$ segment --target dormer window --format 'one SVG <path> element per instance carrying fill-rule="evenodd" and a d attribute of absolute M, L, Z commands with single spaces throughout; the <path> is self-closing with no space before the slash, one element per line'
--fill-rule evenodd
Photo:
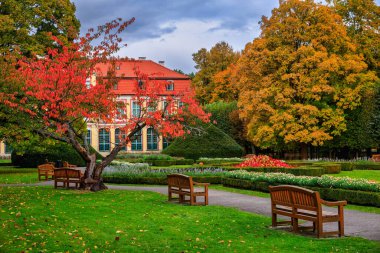
<path fill-rule="evenodd" d="M 166 90 L 169 91 L 174 91 L 174 82 L 170 80 L 166 85 Z"/>
<path fill-rule="evenodd" d="M 113 90 L 118 90 L 118 82 L 114 82 L 116 83 L 113 83 Z"/>
<path fill-rule="evenodd" d="M 117 65 L 116 68 L 116 70 L 120 70 L 120 65 Z"/>
<path fill-rule="evenodd" d="M 140 79 L 139 81 L 138 79 L 138 85 L 139 89 L 143 89 L 144 87 L 145 81 Z"/>

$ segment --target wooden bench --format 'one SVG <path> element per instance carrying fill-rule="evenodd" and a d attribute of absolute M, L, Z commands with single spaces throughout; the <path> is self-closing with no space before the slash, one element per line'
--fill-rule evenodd
<path fill-rule="evenodd" d="M 82 175 L 80 170 L 73 169 L 67 168 L 60 168 L 54 170 L 54 187 L 57 188 L 57 187 L 70 188 L 70 183 L 76 184 L 75 185 L 76 190 L 79 186 L 82 180 Z M 57 185 L 62 182 L 62 185 Z"/>
<path fill-rule="evenodd" d="M 371 160 L 372 158 L 372 161 L 376 162 L 380 162 L 380 154 L 376 154 L 372 155 Z"/>
<path fill-rule="evenodd" d="M 208 205 L 208 189 L 209 183 L 198 183 L 193 181 L 192 177 L 180 174 L 172 174 L 167 176 L 168 186 L 168 197 L 169 201 L 172 200 L 172 195 L 176 193 L 179 197 L 179 202 L 182 203 L 188 202 L 191 205 Z M 204 202 L 197 202 L 195 198 L 199 196 L 204 196 Z M 203 186 L 204 189 L 195 188 L 194 186 Z M 186 200 L 185 196 L 190 196 L 190 200 Z"/>
<path fill-rule="evenodd" d="M 288 185 L 282 185 L 278 186 L 269 186 L 269 188 L 271 199 L 272 221 L 272 227 L 277 227 L 278 224 L 291 224 L 293 228 L 293 232 L 299 232 L 298 221 L 299 219 L 313 222 L 313 232 L 316 230 L 318 238 L 328 235 L 338 234 L 339 237 L 344 236 L 344 213 L 343 208 L 347 203 L 347 201 L 338 201 L 334 202 L 326 201 L 320 198 L 319 192 L 313 191 L 300 187 Z M 338 222 L 338 231 L 323 232 L 323 223 L 327 222 Z M 328 206 L 338 206 L 338 212 L 336 213 L 327 212 L 322 210 L 322 204 Z M 277 215 L 280 215 L 290 217 L 292 221 L 277 222 Z"/>
<path fill-rule="evenodd" d="M 42 164 L 38 166 L 38 180 L 41 181 L 41 177 L 44 177 L 44 181 L 45 180 L 53 179 L 54 175 L 54 165 L 48 163 L 46 164 Z"/>

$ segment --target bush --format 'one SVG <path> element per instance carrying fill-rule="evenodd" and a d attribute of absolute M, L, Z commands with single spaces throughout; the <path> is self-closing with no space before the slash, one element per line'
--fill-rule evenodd
<path fill-rule="evenodd" d="M 325 169 L 325 174 L 339 174 L 341 171 L 341 165 L 336 163 L 327 163 L 321 162 L 323 163 L 315 163 L 311 166 L 315 166 L 322 167 Z"/>
<path fill-rule="evenodd" d="M 176 165 L 176 162 L 178 161 L 174 160 L 155 160 L 154 162 L 153 160 L 153 165 L 156 166 L 161 166 L 166 167 L 174 165 Z"/>
<path fill-rule="evenodd" d="M 222 164 L 231 163 L 235 164 L 236 162 L 238 164 L 244 161 L 244 160 L 245 159 L 236 157 L 226 158 L 208 158 L 202 157 L 197 160 L 197 163 L 201 163 L 201 162 L 206 165 L 212 164 L 215 165 Z"/>
<path fill-rule="evenodd" d="M 266 182 L 270 184 L 288 184 L 301 186 L 303 187 L 308 186 L 312 187 L 335 188 L 353 190 L 367 191 L 372 192 L 380 192 L 380 184 L 372 182 L 362 179 L 352 179 L 348 177 L 333 177 L 325 175 L 321 177 L 300 176 L 296 176 L 284 173 L 250 173 L 244 170 L 242 171 L 227 172 L 226 177 L 240 179 L 249 180 L 253 182 Z"/>
<path fill-rule="evenodd" d="M 108 175 L 103 177 L 104 182 L 106 183 L 127 184 L 139 184 L 160 185 L 167 185 L 167 178 L 166 176 L 156 177 L 135 177 L 131 178 L 118 176 L 112 176 Z M 193 180 L 197 182 L 204 183 L 217 184 L 221 184 L 222 180 L 222 177 L 218 176 L 195 176 L 197 177 L 193 177 Z"/>
<path fill-rule="evenodd" d="M 45 163 L 46 160 L 54 162 L 58 160 L 64 161 L 68 161 L 70 164 L 74 164 L 80 166 L 85 166 L 86 164 L 82 158 L 76 151 L 73 147 L 65 143 L 56 143 L 54 144 L 46 145 L 40 149 L 32 150 L 25 150 L 22 154 L 18 154 L 18 151 L 14 150 L 12 153 L 12 164 L 15 166 L 30 168 L 36 167 L 41 164 Z M 96 159 L 102 159 L 103 157 L 91 147 L 91 152 L 96 153 Z M 42 149 L 44 151 L 38 151 Z"/>
<path fill-rule="evenodd" d="M 304 166 L 306 167 L 287 168 L 275 167 L 245 167 L 244 170 L 251 172 L 256 172 L 273 173 L 277 173 L 279 172 L 292 174 L 296 176 L 314 176 L 318 177 L 322 176 L 325 172 L 325 169 L 321 167 L 308 167 Z M 233 171 L 234 170 L 240 170 L 242 169 L 238 168 L 225 167 L 225 170 Z"/>
<path fill-rule="evenodd" d="M 238 157 L 242 156 L 243 152 L 242 147 L 238 145 L 235 141 L 221 130 L 211 124 L 203 125 L 205 131 L 203 134 L 199 135 L 194 134 L 186 135 L 185 139 L 181 138 L 178 138 L 171 143 L 162 153 L 173 156 L 182 157 L 193 159 L 197 159 L 202 156 L 213 157 Z"/>
<path fill-rule="evenodd" d="M 349 162 L 343 162 L 339 163 L 341 166 L 341 170 L 344 171 L 352 171 L 354 168 L 355 167 L 353 163 Z"/>
<path fill-rule="evenodd" d="M 354 169 L 357 170 L 380 170 L 380 165 L 379 163 L 377 164 L 354 164 Z"/>
<path fill-rule="evenodd" d="M 192 159 L 178 159 L 180 160 L 176 160 L 176 165 L 192 165 L 194 164 L 194 160 Z"/>

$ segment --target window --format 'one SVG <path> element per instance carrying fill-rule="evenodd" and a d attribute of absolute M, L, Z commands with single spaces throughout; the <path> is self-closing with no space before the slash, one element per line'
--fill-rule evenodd
<path fill-rule="evenodd" d="M 6 142 L 4 143 L 5 149 L 5 154 L 11 154 L 13 150 L 14 149 L 10 146 L 12 145 L 10 145 Z"/>
<path fill-rule="evenodd" d="M 117 65 L 116 68 L 116 70 L 120 70 L 120 65 Z"/>
<path fill-rule="evenodd" d="M 132 150 L 142 150 L 142 134 L 141 129 L 139 132 L 135 133 L 132 139 L 131 146 Z"/>
<path fill-rule="evenodd" d="M 163 149 L 164 149 L 170 145 L 171 141 L 167 138 L 164 137 L 163 140 Z"/>
<path fill-rule="evenodd" d="M 169 91 L 174 91 L 174 82 L 172 81 L 168 81 L 168 83 L 166 85 L 166 90 Z"/>
<path fill-rule="evenodd" d="M 170 106 L 169 102 L 168 102 L 165 100 L 163 100 L 162 103 L 162 110 L 164 111 L 164 115 L 167 115 L 165 116 L 169 115 Z"/>
<path fill-rule="evenodd" d="M 178 100 L 178 108 L 180 108 L 184 106 L 184 103 L 180 100 Z"/>
<path fill-rule="evenodd" d="M 99 151 L 102 152 L 109 151 L 110 149 L 110 138 L 109 131 L 106 129 L 100 129 L 99 132 Z"/>
<path fill-rule="evenodd" d="M 118 83 L 116 80 L 114 84 L 113 82 L 113 90 L 118 90 Z"/>
<path fill-rule="evenodd" d="M 143 80 L 138 80 L 138 87 L 141 89 L 145 88 L 144 87 L 145 81 Z"/>
<path fill-rule="evenodd" d="M 123 119 L 125 117 L 126 113 L 124 108 L 119 108 L 121 107 L 117 108 L 117 112 L 116 117 L 118 119 Z"/>
<path fill-rule="evenodd" d="M 122 139 L 123 141 L 126 137 L 126 135 L 125 131 L 123 131 L 118 128 L 116 129 L 115 130 L 115 144 L 118 145 Z M 125 146 L 120 150 L 125 151 L 126 151 L 126 146 Z"/>
<path fill-rule="evenodd" d="M 138 103 L 137 101 L 133 101 L 132 104 L 132 117 L 140 117 L 141 111 L 141 107 Z"/>
<path fill-rule="evenodd" d="M 147 129 L 147 149 L 150 150 L 157 150 L 158 148 L 158 138 L 157 134 L 153 128 L 154 127 L 151 127 Z"/>
<path fill-rule="evenodd" d="M 86 139 L 87 145 L 91 145 L 91 130 L 88 129 L 87 132 Z"/>
<path fill-rule="evenodd" d="M 147 104 L 147 111 L 149 112 L 153 112 L 157 110 L 157 102 L 153 101 L 148 101 Z"/>

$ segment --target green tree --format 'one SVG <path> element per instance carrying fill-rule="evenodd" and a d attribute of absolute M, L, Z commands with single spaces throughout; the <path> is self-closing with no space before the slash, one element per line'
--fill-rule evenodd
<path fill-rule="evenodd" d="M 246 138 L 246 128 L 244 123 L 239 117 L 239 110 L 237 105 L 237 101 L 229 102 L 219 101 L 209 104 L 205 105 L 204 108 L 206 112 L 211 113 L 210 121 L 220 129 L 227 134 L 237 142 L 240 146 L 245 147 L 246 152 L 251 152 L 252 147 L 250 142 Z"/>
<path fill-rule="evenodd" d="M 358 51 L 364 55 L 364 59 L 367 64 L 369 69 L 377 71 L 378 77 L 380 73 L 380 50 L 379 52 L 380 44 L 380 7 L 372 0 L 329 0 L 327 1 L 342 18 L 347 28 L 347 35 L 358 45 Z"/>
<path fill-rule="evenodd" d="M 202 104 L 206 104 L 212 102 L 220 100 L 218 97 L 213 96 L 216 87 L 216 83 L 214 80 L 214 75 L 221 71 L 227 70 L 227 67 L 238 59 L 239 53 L 233 51 L 232 47 L 228 43 L 224 42 L 219 42 L 208 51 L 207 49 L 203 48 L 198 51 L 199 52 L 193 54 L 193 59 L 196 64 L 195 67 L 198 71 L 195 76 L 192 80 L 192 84 L 196 92 L 197 98 Z"/>
<path fill-rule="evenodd" d="M 59 38 L 63 42 L 71 41 L 77 37 L 79 32 L 80 24 L 78 20 L 75 16 L 75 5 L 68 0 L 15 0 L 6 0 L 0 2 L 0 52 L 4 53 L 18 46 L 25 55 L 38 54 L 44 54 L 47 47 L 54 46 L 48 33 L 51 33 Z"/>
<path fill-rule="evenodd" d="M 366 90 L 372 90 L 377 79 L 375 72 L 368 71 L 362 56 L 356 52 L 355 45 L 348 36 L 341 18 L 330 8 L 321 4 L 317 4 L 310 0 L 301 1 L 297 0 L 281 1 L 280 7 L 273 10 L 270 18 L 263 17 L 261 23 L 261 36 L 247 45 L 238 62 L 236 75 L 239 79 L 240 91 L 239 104 L 242 108 L 240 116 L 248 122 L 248 135 L 254 144 L 262 148 L 274 147 L 283 142 L 291 144 L 298 143 L 302 146 L 302 157 L 307 157 L 307 145 L 319 146 L 339 135 L 346 130 L 346 112 L 357 108 L 361 103 Z"/>

